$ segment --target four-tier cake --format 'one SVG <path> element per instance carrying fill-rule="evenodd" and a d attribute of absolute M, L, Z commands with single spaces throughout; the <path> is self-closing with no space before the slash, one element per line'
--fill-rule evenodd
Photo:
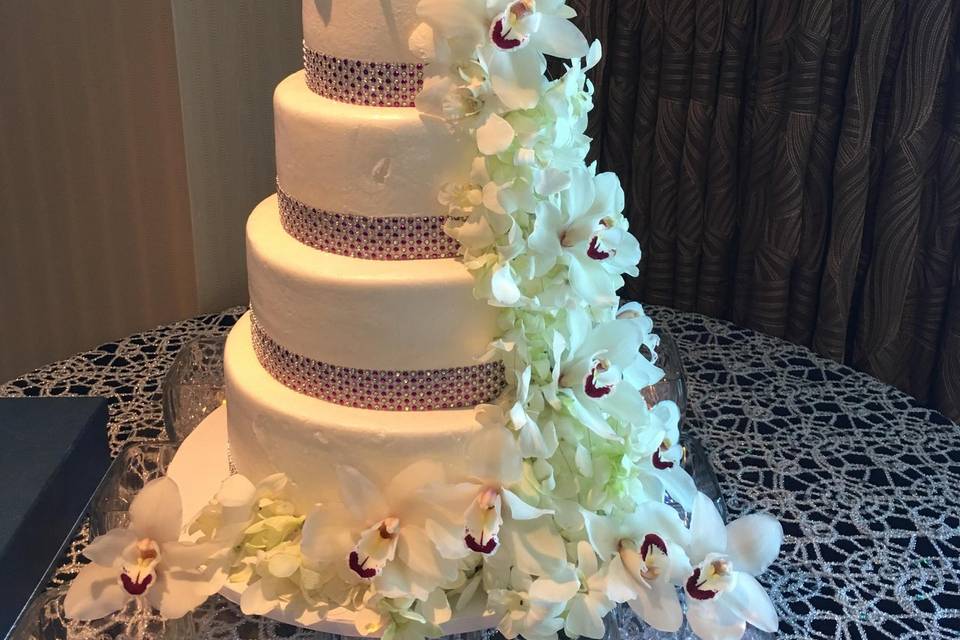
<path fill-rule="evenodd" d="M 231 331 L 225 349 L 226 453 L 231 471 L 198 514 L 181 513 L 188 490 L 167 477 L 149 484 L 131 506 L 131 526 L 99 538 L 86 553 L 93 561 L 71 586 L 66 610 L 77 618 L 98 617 L 132 598 L 145 598 L 167 618 L 182 615 L 217 591 L 238 599 L 243 611 L 347 633 L 415 638 L 496 626 L 507 638 L 604 637 L 606 616 L 621 602 L 656 629 L 675 631 L 683 624 L 682 594 L 690 627 L 703 638 L 738 638 L 748 623 L 774 631 L 778 616 L 755 577 L 777 554 L 783 533 L 775 519 L 756 514 L 727 525 L 681 467 L 678 407 L 650 390 L 663 375 L 656 363 L 658 337 L 640 305 L 617 298 L 625 275 L 636 275 L 640 249 L 623 214 L 624 195 L 616 176 L 586 162 L 590 140 L 585 134 L 594 88 L 587 75 L 601 56 L 571 21 L 575 13 L 559 0 L 303 0 L 304 69 L 281 82 L 274 93 L 278 190 L 251 213 L 246 230 L 250 309 Z M 558 59 L 560 73 L 547 77 L 547 57 Z"/>

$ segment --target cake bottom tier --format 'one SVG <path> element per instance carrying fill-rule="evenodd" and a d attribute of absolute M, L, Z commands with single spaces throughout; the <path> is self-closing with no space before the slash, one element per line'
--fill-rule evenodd
<path fill-rule="evenodd" d="M 465 480 L 466 460 L 471 444 L 482 428 L 475 418 L 473 408 L 429 411 L 380 411 L 340 406 L 301 394 L 283 385 L 268 374 L 256 358 L 251 339 L 251 321 L 249 312 L 241 318 L 228 337 L 225 354 L 225 375 L 230 455 L 236 470 L 255 482 L 273 473 L 284 472 L 295 485 L 294 495 L 298 508 L 305 512 L 315 504 L 339 501 L 336 469 L 338 465 L 351 465 L 380 487 L 386 487 L 397 473 L 409 465 L 424 459 L 440 462 L 447 475 L 446 481 Z"/>

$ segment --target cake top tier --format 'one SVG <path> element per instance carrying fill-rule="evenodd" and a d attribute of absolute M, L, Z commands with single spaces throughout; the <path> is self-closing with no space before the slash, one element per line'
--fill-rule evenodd
<path fill-rule="evenodd" d="M 374 62 L 417 62 L 416 57 L 409 51 L 408 38 L 419 22 L 416 12 L 417 0 L 303 0 L 303 22 L 304 42 L 307 48 L 320 53 L 344 59 Z"/>

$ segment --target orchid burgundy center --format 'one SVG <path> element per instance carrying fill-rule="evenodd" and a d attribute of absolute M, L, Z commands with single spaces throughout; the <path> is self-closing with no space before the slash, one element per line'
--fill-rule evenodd
<path fill-rule="evenodd" d="M 494 20 L 490 28 L 490 37 L 495 46 L 504 51 L 509 51 L 517 49 L 525 45 L 529 40 L 529 33 L 520 33 L 517 27 L 521 21 L 535 12 L 535 0 L 518 0 L 509 5 L 502 15 Z"/>
<path fill-rule="evenodd" d="M 724 592 L 734 588 L 736 579 L 732 563 L 728 557 L 718 554 L 709 554 L 705 560 L 695 568 L 685 585 L 685 589 L 688 595 L 697 600 L 709 600 L 715 598 Z"/>
<path fill-rule="evenodd" d="M 136 596 L 142 595 L 153 583 L 156 576 L 156 568 L 159 562 L 159 547 L 156 542 L 148 539 L 141 539 L 136 544 L 137 556 L 136 563 L 132 566 L 125 566 L 119 578 L 125 591 L 131 595 Z"/>

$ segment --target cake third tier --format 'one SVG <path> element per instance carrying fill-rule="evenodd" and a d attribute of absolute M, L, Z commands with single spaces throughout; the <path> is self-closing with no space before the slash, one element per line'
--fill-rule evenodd
<path fill-rule="evenodd" d="M 461 263 L 454 259 L 416 260 L 364 260 L 313 249 L 290 236 L 281 226 L 276 195 L 259 204 L 247 222 L 247 264 L 251 307 L 264 334 L 287 351 L 310 360 L 343 367 L 384 371 L 442 369 L 477 365 L 496 333 L 497 311 L 473 296 L 473 279 Z"/>

